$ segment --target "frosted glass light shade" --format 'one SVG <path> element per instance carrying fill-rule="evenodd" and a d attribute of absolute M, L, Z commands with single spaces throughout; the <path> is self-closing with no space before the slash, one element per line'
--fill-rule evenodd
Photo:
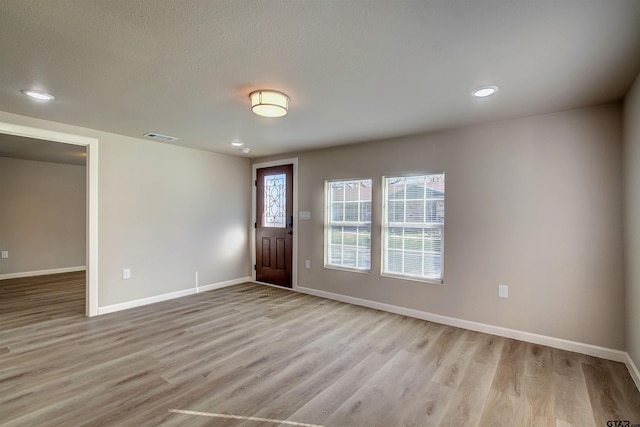
<path fill-rule="evenodd" d="M 287 114 L 289 101 L 289 97 L 285 94 L 280 92 L 269 90 L 259 90 L 251 93 L 249 96 L 251 100 L 252 110 L 255 114 L 266 117 L 281 117 Z"/>

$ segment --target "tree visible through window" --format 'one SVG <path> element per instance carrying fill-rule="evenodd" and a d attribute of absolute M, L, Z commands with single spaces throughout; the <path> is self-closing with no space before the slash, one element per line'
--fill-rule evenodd
<path fill-rule="evenodd" d="M 445 173 L 438 173 L 408 177 L 384 177 L 384 184 L 383 241 L 383 260 L 382 273 L 386 275 L 399 276 L 431 281 L 442 281 L 443 238 L 445 195 Z"/>
<path fill-rule="evenodd" d="M 325 244 L 325 266 L 369 271 L 371 258 L 371 189 L 372 183 L 371 179 L 326 181 L 327 212 Z"/>

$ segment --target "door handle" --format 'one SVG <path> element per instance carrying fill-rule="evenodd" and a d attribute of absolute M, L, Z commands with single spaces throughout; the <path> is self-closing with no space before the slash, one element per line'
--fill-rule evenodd
<path fill-rule="evenodd" d="M 293 235 L 293 231 L 289 231 L 288 233 L 287 231 L 287 235 Z"/>

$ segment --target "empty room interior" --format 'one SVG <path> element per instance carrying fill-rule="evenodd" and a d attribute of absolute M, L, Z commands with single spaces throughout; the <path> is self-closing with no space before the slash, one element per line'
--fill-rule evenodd
<path fill-rule="evenodd" d="M 640 1 L 634 0 L 272 0 L 122 0 L 116 1 L 0 0 L 0 425 L 15 426 L 186 426 L 640 426 Z"/>

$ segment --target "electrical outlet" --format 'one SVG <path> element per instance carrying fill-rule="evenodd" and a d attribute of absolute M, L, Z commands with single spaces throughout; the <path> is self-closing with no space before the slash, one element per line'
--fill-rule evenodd
<path fill-rule="evenodd" d="M 9 258 L 9 251 L 2 251 L 1 253 L 1 257 L 2 259 L 6 259 Z"/>
<path fill-rule="evenodd" d="M 122 278 L 125 279 L 130 279 L 131 277 L 131 270 L 130 268 L 126 268 L 122 270 Z"/>
<path fill-rule="evenodd" d="M 500 284 L 499 287 L 499 297 L 504 298 L 508 298 L 508 287 L 509 286 Z"/>
<path fill-rule="evenodd" d="M 306 269 L 310 269 L 310 260 L 305 260 L 305 267 Z"/>
<path fill-rule="evenodd" d="M 299 219 L 302 220 L 310 220 L 311 218 L 311 212 L 309 211 L 300 211 L 299 214 Z"/>

